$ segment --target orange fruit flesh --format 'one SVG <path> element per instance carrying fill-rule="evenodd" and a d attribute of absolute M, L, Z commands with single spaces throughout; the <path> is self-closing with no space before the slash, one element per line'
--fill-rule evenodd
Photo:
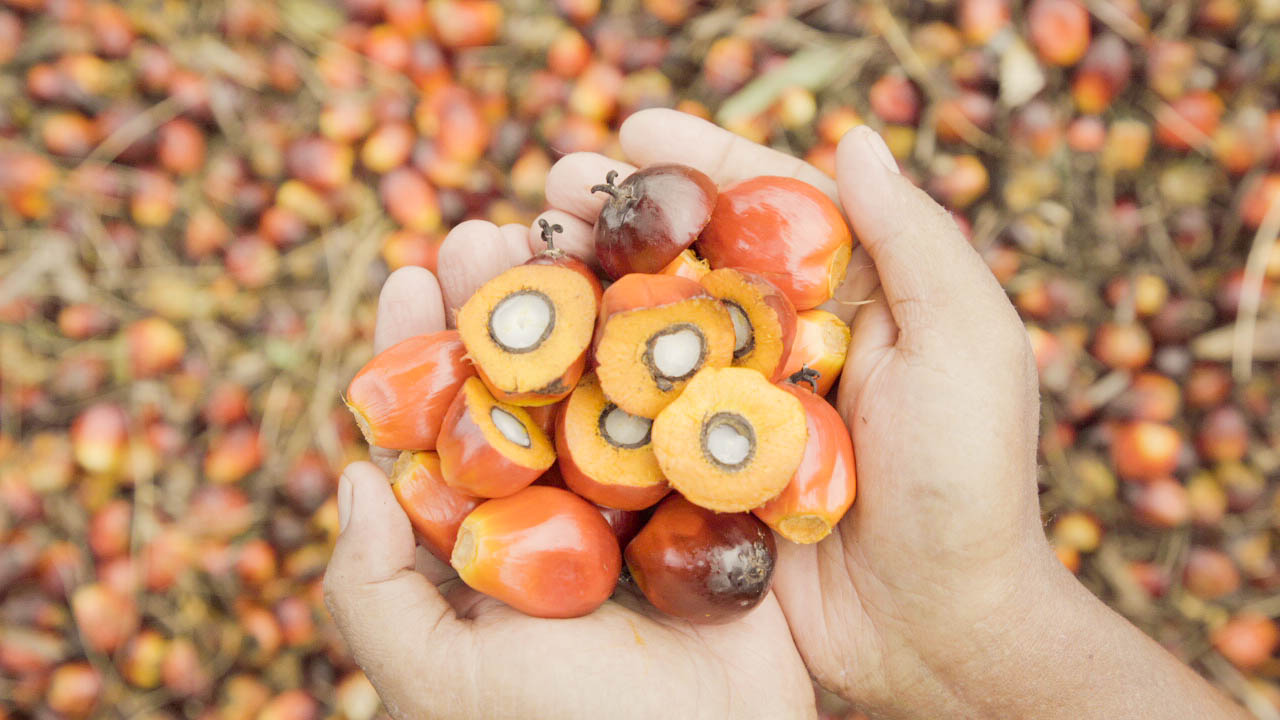
<path fill-rule="evenodd" d="M 695 375 L 682 394 L 656 417 L 652 430 L 653 445 L 660 468 L 672 486 L 694 504 L 719 512 L 742 512 L 755 508 L 782 492 L 801 462 L 807 439 L 805 414 L 797 398 L 771 384 L 762 374 L 745 368 L 707 368 Z"/>
<path fill-rule="evenodd" d="M 732 320 L 720 301 L 708 296 L 691 298 L 666 305 L 619 312 L 608 317 L 604 323 L 595 352 L 598 376 L 606 397 L 628 413 L 648 418 L 654 417 L 681 392 L 688 381 L 703 367 L 727 367 L 732 359 L 735 336 Z"/>
<path fill-rule="evenodd" d="M 452 408 L 438 445 L 443 475 L 449 486 L 465 493 L 485 497 L 497 497 L 511 494 L 528 485 L 555 462 L 555 449 L 525 408 L 497 401 L 479 378 L 470 378 L 464 384 L 456 401 L 462 408 Z"/>
<path fill-rule="evenodd" d="M 724 303 L 734 325 L 735 339 L 733 366 L 755 369 L 774 381 L 779 379 L 782 363 L 794 337 L 796 312 L 787 297 L 761 277 L 733 269 L 721 269 L 710 272 L 700 282 L 709 292 Z"/>
<path fill-rule="evenodd" d="M 845 280 L 852 251 L 852 243 L 844 243 L 835 248 L 829 265 L 828 284 L 828 298 L 835 297 L 836 292 Z"/>
<path fill-rule="evenodd" d="M 561 472 L 568 487 L 580 495 L 599 504 L 626 510 L 638 510 L 652 505 L 666 495 L 669 489 L 659 467 L 651 442 L 651 421 L 625 412 L 606 398 L 596 377 L 589 373 L 565 402 L 558 420 L 556 442 Z"/>
<path fill-rule="evenodd" d="M 595 290 L 583 275 L 567 268 L 551 265 L 523 265 L 509 269 L 483 285 L 459 311 L 457 324 L 467 351 L 484 379 L 498 396 L 518 404 L 538 405 L 552 403 L 566 396 L 576 384 L 593 331 L 598 307 Z"/>
<path fill-rule="evenodd" d="M 839 317 L 828 311 L 814 309 L 798 312 L 795 336 L 780 376 L 786 378 L 805 367 L 819 372 L 817 394 L 824 397 L 834 385 L 843 368 L 851 338 L 851 330 Z"/>
<path fill-rule="evenodd" d="M 710 272 L 710 266 L 706 261 L 700 258 L 690 249 L 686 249 L 660 271 L 660 274 L 680 277 L 692 280 L 699 281 Z"/>

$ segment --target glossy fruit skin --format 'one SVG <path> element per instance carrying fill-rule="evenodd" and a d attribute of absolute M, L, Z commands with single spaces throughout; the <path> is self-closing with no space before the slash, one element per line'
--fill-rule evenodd
<path fill-rule="evenodd" d="M 488 498 L 504 497 L 523 489 L 545 472 L 545 468 L 528 468 L 515 463 L 491 444 L 480 427 L 471 419 L 465 393 L 459 392 L 449 407 L 442 424 L 437 446 L 444 478 L 449 485 L 460 492 Z"/>
<path fill-rule="evenodd" d="M 432 452 L 420 452 L 402 455 L 392 476 L 392 491 L 407 516 L 423 546 L 439 559 L 448 562 L 456 539 L 458 530 L 466 516 L 485 500 L 460 492 L 444 482 L 438 455 Z M 407 463 L 402 469 L 401 463 Z"/>
<path fill-rule="evenodd" d="M 851 336 L 851 330 L 838 316 L 824 310 L 813 309 L 797 313 L 795 334 L 788 354 L 783 363 L 781 375 L 786 378 L 805 367 L 819 372 L 817 394 L 824 396 L 834 387 L 843 369 Z M 833 343 L 828 341 L 828 333 L 835 333 L 837 340 Z"/>
<path fill-rule="evenodd" d="M 486 502 L 464 519 L 451 563 L 468 586 L 494 597 L 527 614 L 547 618 L 568 618 L 589 614 L 611 595 L 621 570 L 621 554 L 613 530 L 597 508 L 567 491 L 545 486 L 531 486 L 511 496 Z"/>
<path fill-rule="evenodd" d="M 686 249 L 661 270 L 659 274 L 676 276 L 698 281 L 711 271 L 706 261 L 700 258 L 690 249 Z"/>
<path fill-rule="evenodd" d="M 765 525 L 749 513 L 718 513 L 698 507 L 678 495 L 672 495 L 661 503 L 650 520 L 626 548 L 625 558 L 632 576 L 647 599 L 665 613 L 697 623 L 713 624 L 727 622 L 739 617 L 758 605 L 770 588 L 777 553 L 773 535 Z"/>
<path fill-rule="evenodd" d="M 434 450 L 445 414 L 462 384 L 476 374 L 474 366 L 465 359 L 466 353 L 458 331 L 449 330 L 410 338 L 381 352 L 360 370 L 348 386 L 346 400 L 370 445 L 397 450 Z"/>
<path fill-rule="evenodd" d="M 724 190 L 719 194 L 711 219 L 702 233 L 697 246 L 699 254 L 708 260 L 712 268 L 728 267 L 749 270 L 764 277 L 785 293 L 799 311 L 810 309 L 829 299 L 844 277 L 853 238 L 837 207 L 825 194 L 809 184 L 790 178 L 763 176 L 746 180 Z"/>
<path fill-rule="evenodd" d="M 664 164 L 647 167 L 632 174 L 614 187 L 609 181 L 595 188 L 611 193 L 595 223 L 594 234 L 597 257 L 606 273 L 615 280 L 629 273 L 658 273 L 696 240 L 710 218 L 717 199 L 717 190 L 711 179 L 700 171 L 682 165 Z"/>
<path fill-rule="evenodd" d="M 618 541 L 620 548 L 625 547 L 638 534 L 645 524 L 647 517 L 643 511 L 624 510 L 597 505 L 596 507 L 609 525 Z"/>
<path fill-rule="evenodd" d="M 805 412 L 808 438 L 801 464 L 787 486 L 779 495 L 753 511 L 755 515 L 784 537 L 795 542 L 814 543 L 826 536 L 847 512 L 856 497 L 856 475 L 851 434 L 836 409 L 806 383 L 783 382 L 777 386 L 799 399 Z M 786 520 L 798 516 L 811 516 L 827 526 L 819 537 L 799 537 Z"/>

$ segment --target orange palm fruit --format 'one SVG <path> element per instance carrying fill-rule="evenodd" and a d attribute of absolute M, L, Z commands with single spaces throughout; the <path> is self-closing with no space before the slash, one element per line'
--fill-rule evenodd
<path fill-rule="evenodd" d="M 443 561 L 448 562 L 461 524 L 467 515 L 485 500 L 459 491 L 444 482 L 439 456 L 433 452 L 406 452 L 401 453 L 394 466 L 390 480 L 393 493 L 408 517 L 415 532 L 426 548 Z"/>
<path fill-rule="evenodd" d="M 595 375 L 587 374 L 563 404 L 558 415 L 555 439 L 559 469 L 567 488 L 599 505 L 625 510 L 641 510 L 656 503 L 669 492 L 669 487 L 658 466 L 650 438 L 652 421 L 626 412 L 606 398 Z"/>
<path fill-rule="evenodd" d="M 1113 429 L 1111 441 L 1111 455 L 1113 465 L 1120 476 L 1128 480 L 1147 481 L 1170 475 L 1176 469 L 1183 442 L 1180 433 L 1174 428 L 1163 423 L 1142 421 L 1120 423 Z"/>
<path fill-rule="evenodd" d="M 501 497 L 513 494 L 532 483 L 555 462 L 555 451 L 547 437 L 523 408 L 497 401 L 479 378 L 472 377 L 465 381 L 446 413 L 436 447 L 445 482 L 458 491 L 481 497 Z"/>
<path fill-rule="evenodd" d="M 804 407 L 796 396 L 772 384 L 760 373 L 744 368 L 706 368 L 695 375 L 679 398 L 666 407 L 654 421 L 651 437 L 659 466 L 671 485 L 694 504 L 719 512 L 744 512 L 757 507 L 781 493 L 802 462 L 808 435 Z"/>
<path fill-rule="evenodd" d="M 807 433 L 807 438 L 801 463 L 782 493 L 753 511 L 755 515 L 785 538 L 793 542 L 806 544 L 815 543 L 827 536 L 848 510 L 856 497 L 856 476 L 851 436 L 839 413 L 817 392 L 816 371 L 802 370 L 778 387 L 796 397 L 804 408 Z M 809 383 L 812 388 L 802 387 L 800 383 Z"/>
<path fill-rule="evenodd" d="M 543 228 L 550 249 L 526 264 L 509 269 L 483 285 L 463 306 L 457 317 L 459 331 L 481 377 L 499 400 L 521 405 L 543 405 L 558 402 L 572 391 L 584 369 L 601 292 L 599 282 L 584 264 L 550 247 L 551 228 Z"/>
<path fill-rule="evenodd" d="M 710 271 L 699 283 L 724 304 L 733 323 L 735 334 L 733 366 L 755 369 L 774 381 L 780 379 L 784 361 L 790 349 L 796 330 L 796 312 L 793 304 L 778 288 L 756 273 L 728 268 Z"/>
<path fill-rule="evenodd" d="M 606 290 L 602 299 L 595 339 L 594 354 L 599 380 L 606 396 L 619 407 L 631 414 L 653 418 L 679 394 L 692 376 L 704 367 L 727 367 L 732 361 L 735 335 L 731 318 L 723 305 L 696 282 L 683 277 L 632 273 L 621 278 Z"/>
<path fill-rule="evenodd" d="M 433 450 L 446 412 L 464 381 L 475 375 L 475 369 L 466 359 L 466 352 L 458 331 L 443 331 L 407 339 L 379 353 L 360 370 L 348 386 L 345 400 L 365 438 L 371 445 L 398 450 Z"/>
<path fill-rule="evenodd" d="M 709 272 L 710 268 L 706 261 L 700 258 L 690 249 L 685 249 L 673 260 L 661 270 L 659 274 L 676 276 L 698 281 Z"/>
<path fill-rule="evenodd" d="M 731 267 L 755 272 L 771 282 L 787 295 L 797 310 L 808 310 L 829 299 L 844 280 L 852 248 L 852 236 L 838 208 L 825 194 L 811 185 L 791 178 L 764 176 L 743 181 L 720 192 L 711 219 L 702 233 L 697 246 L 699 254 L 708 260 L 712 268 Z"/>
<path fill-rule="evenodd" d="M 621 570 L 621 554 L 614 532 L 597 507 L 565 490 L 535 485 L 508 497 L 485 502 L 463 520 L 450 561 L 464 583 L 532 616 L 554 618 L 578 617 L 590 613 L 611 595 Z"/>
<path fill-rule="evenodd" d="M 787 378 L 806 367 L 817 372 L 817 394 L 824 397 L 835 384 L 844 366 L 851 338 L 851 329 L 838 316 L 825 310 L 814 309 L 798 312 L 795 336 L 780 375 Z"/>

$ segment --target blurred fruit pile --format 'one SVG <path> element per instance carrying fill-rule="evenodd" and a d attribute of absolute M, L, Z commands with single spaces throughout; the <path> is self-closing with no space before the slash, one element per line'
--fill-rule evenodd
<path fill-rule="evenodd" d="M 370 355 L 375 293 L 391 267 L 433 264 L 444 230 L 466 217 L 529 223 L 542 207 L 542 183 L 553 160 L 576 149 L 617 154 L 617 123 L 644 106 L 676 106 L 831 170 L 836 140 L 863 121 L 883 132 L 905 170 L 951 209 L 1026 317 L 1044 388 L 1042 497 L 1050 539 L 1088 586 L 1262 717 L 1280 717 L 1278 525 L 1280 304 L 1280 253 L 1272 252 L 1280 219 L 1280 0 L 980 0 L 764 1 L 747 8 L 679 0 L 516 2 L 481 0 L 214 0 L 210 2 L 0 0 L 0 717 L 373 718 L 379 711 L 373 690 L 347 657 L 321 606 L 319 580 L 336 529 L 335 472 L 365 449 L 337 394 Z"/>

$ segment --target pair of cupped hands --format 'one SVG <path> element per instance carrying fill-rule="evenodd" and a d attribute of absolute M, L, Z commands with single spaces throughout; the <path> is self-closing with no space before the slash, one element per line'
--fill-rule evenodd
<path fill-rule="evenodd" d="M 534 619 L 471 590 L 415 544 L 410 524 L 393 496 L 384 473 L 389 455 L 374 448 L 374 462 L 348 466 L 338 487 L 341 531 L 325 580 L 326 600 L 340 630 L 393 716 L 400 718 L 807 718 L 816 715 L 811 678 L 874 714 L 913 717 L 977 715 L 985 692 L 979 681 L 1025 642 L 1028 607 L 1048 601 L 1070 579 L 1052 556 L 1042 532 L 1035 477 L 1038 400 L 1035 369 L 1023 327 L 1001 288 L 945 210 L 903 176 L 883 140 L 866 126 L 853 129 L 838 144 L 836 181 L 796 158 L 749 142 L 700 119 L 668 110 L 646 110 L 627 119 L 619 134 L 629 165 L 592 153 L 574 153 L 558 161 L 547 178 L 545 219 L 563 227 L 556 246 L 590 262 L 594 259 L 592 226 L 605 198 L 589 190 L 614 169 L 623 177 L 638 167 L 675 161 L 705 171 L 720 187 L 757 175 L 792 176 L 820 188 L 841 205 L 859 242 L 832 309 L 852 324 L 852 340 L 839 388 L 838 408 L 854 439 L 859 489 L 853 509 L 825 541 L 805 546 L 781 541 L 772 593 L 752 612 L 728 625 L 696 625 L 664 615 L 623 591 L 588 616 L 569 620 Z M 439 331 L 478 286 L 544 247 L 538 228 L 468 220 L 451 231 L 440 251 L 438 276 L 422 268 L 399 269 L 388 278 L 379 299 L 375 351 L 411 336 Z"/>

